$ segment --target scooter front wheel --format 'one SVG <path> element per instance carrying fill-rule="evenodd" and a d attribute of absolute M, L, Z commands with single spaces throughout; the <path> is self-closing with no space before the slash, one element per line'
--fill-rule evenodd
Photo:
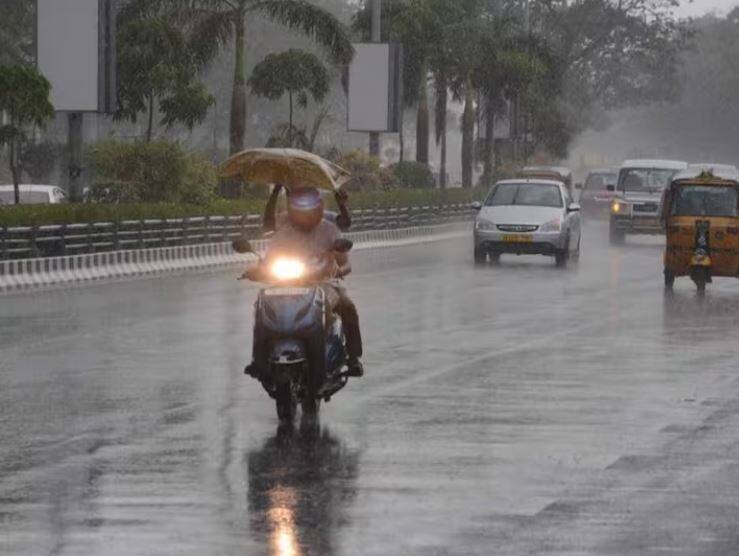
<path fill-rule="evenodd" d="M 276 409 L 278 417 L 281 422 L 292 422 L 295 416 L 297 405 L 297 403 L 290 383 L 289 382 L 277 388 L 275 397 L 276 403 Z"/>
<path fill-rule="evenodd" d="M 304 415 L 313 416 L 317 416 L 319 412 L 321 400 L 313 397 L 308 397 L 302 401 L 302 410 Z"/>

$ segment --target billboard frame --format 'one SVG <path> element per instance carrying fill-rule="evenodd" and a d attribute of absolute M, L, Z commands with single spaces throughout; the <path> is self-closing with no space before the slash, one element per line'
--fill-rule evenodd
<path fill-rule="evenodd" d="M 352 126 L 352 100 L 351 67 L 349 71 L 349 83 L 347 91 L 347 118 L 346 123 L 347 131 L 362 133 L 370 132 L 389 133 L 400 133 L 401 126 L 403 94 L 403 45 L 398 43 L 385 43 L 364 42 L 360 43 L 353 43 L 356 51 L 365 46 L 383 47 L 387 48 L 388 59 L 387 64 L 388 73 L 387 108 L 387 120 L 382 128 L 368 128 Z"/>

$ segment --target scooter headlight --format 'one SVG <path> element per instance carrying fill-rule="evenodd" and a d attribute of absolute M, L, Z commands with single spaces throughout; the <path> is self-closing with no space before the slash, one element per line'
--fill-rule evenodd
<path fill-rule="evenodd" d="M 272 264 L 270 268 L 271 275 L 278 280 L 283 281 L 296 280 L 301 278 L 305 275 L 306 267 L 304 263 L 298 259 L 286 258 L 277 258 Z"/>

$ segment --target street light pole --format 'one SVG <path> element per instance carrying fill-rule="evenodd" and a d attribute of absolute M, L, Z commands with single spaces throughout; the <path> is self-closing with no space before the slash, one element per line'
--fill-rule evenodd
<path fill-rule="evenodd" d="M 382 0 L 368 0 L 371 5 L 371 41 L 374 43 L 381 43 L 381 22 Z M 381 147 L 380 132 L 370 132 L 369 143 L 369 150 L 371 156 L 379 157 Z"/>

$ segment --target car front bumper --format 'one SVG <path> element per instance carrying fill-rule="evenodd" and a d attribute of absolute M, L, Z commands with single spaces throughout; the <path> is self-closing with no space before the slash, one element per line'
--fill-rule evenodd
<path fill-rule="evenodd" d="M 664 233 L 658 214 L 644 214 L 642 215 L 611 215 L 610 224 L 613 229 L 626 233 L 630 233 L 656 235 Z"/>
<path fill-rule="evenodd" d="M 530 254 L 553 255 L 565 249 L 567 240 L 566 231 L 555 232 L 509 233 L 496 230 L 475 230 L 474 235 L 475 247 L 492 253 L 507 254 Z"/>

